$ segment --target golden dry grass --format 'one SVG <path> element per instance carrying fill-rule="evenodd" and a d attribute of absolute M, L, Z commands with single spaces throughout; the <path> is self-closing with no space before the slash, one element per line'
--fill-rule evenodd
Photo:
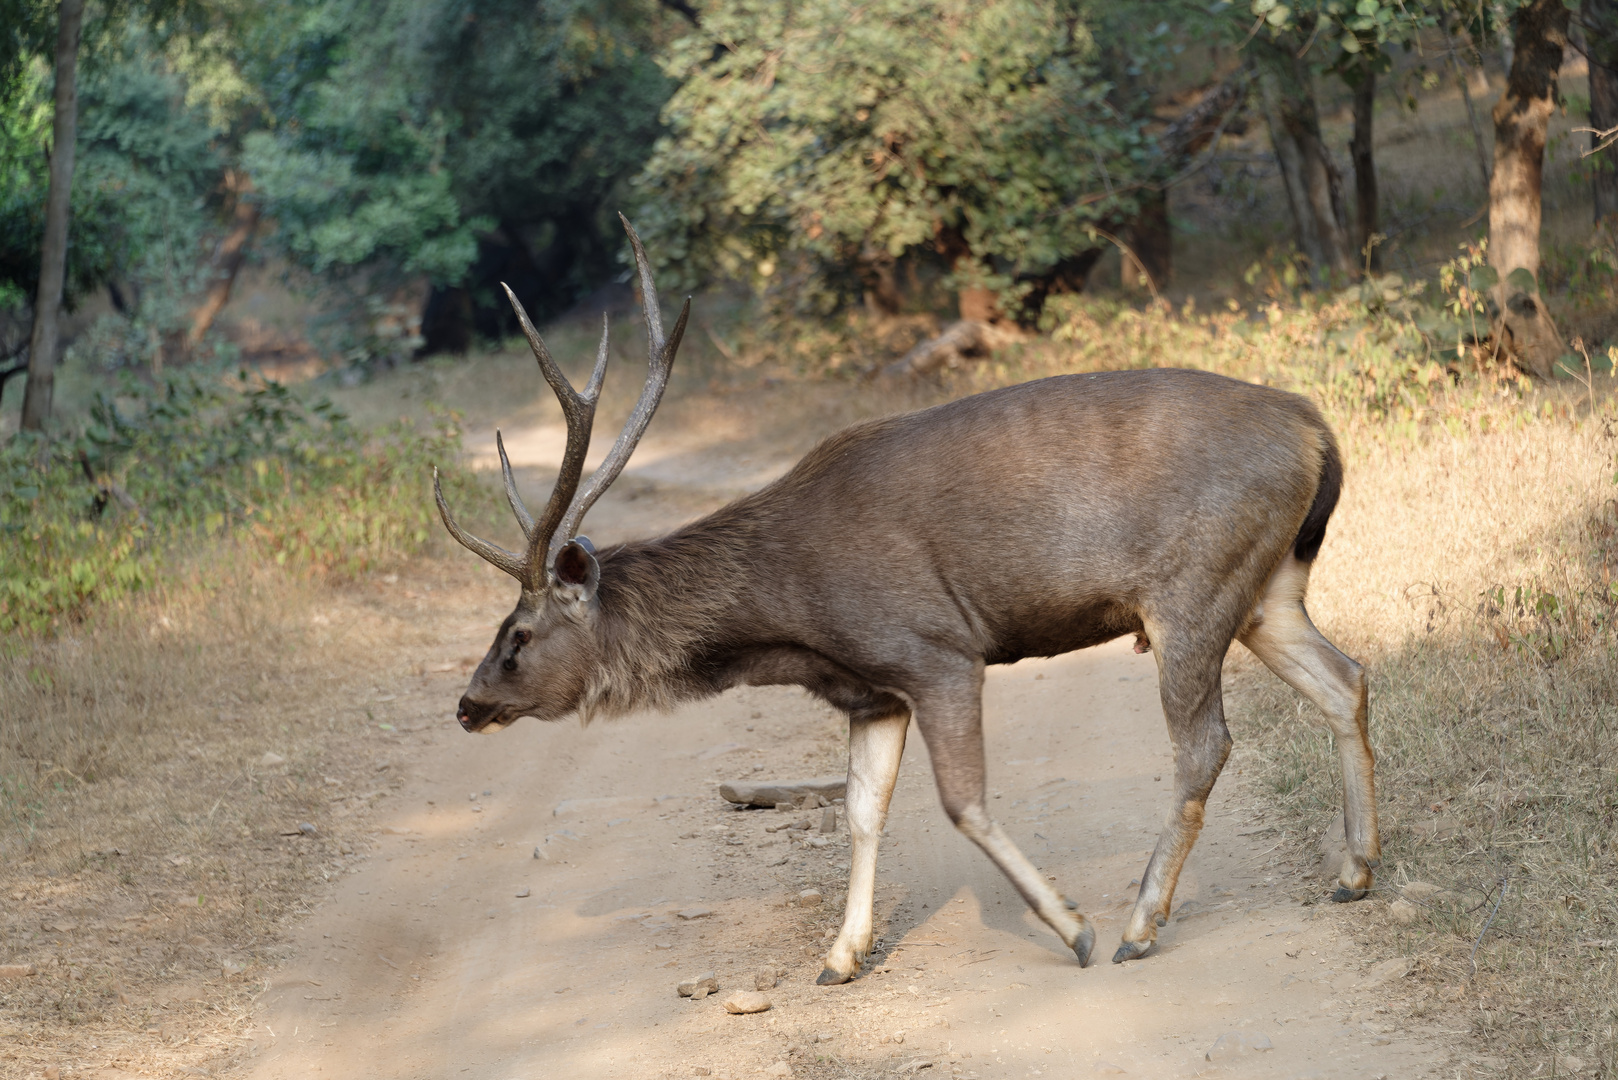
<path fill-rule="evenodd" d="M 1612 585 L 1618 562 L 1618 443 L 1610 404 L 1602 416 L 1528 423 L 1505 431 L 1393 445 L 1351 440 L 1349 482 L 1311 589 L 1311 607 L 1325 631 L 1370 668 L 1384 858 L 1375 905 L 1406 898 L 1380 918 L 1380 936 L 1419 962 L 1415 977 L 1432 991 L 1421 1010 L 1454 1021 L 1509 1075 L 1573 1071 L 1576 1065 L 1606 1076 L 1618 1071 L 1618 880 L 1612 755 L 1618 732 L 1618 593 Z M 1297 845 L 1306 849 L 1341 805 L 1331 743 L 1296 699 L 1243 657 L 1236 662 L 1237 714 L 1263 761 L 1261 784 L 1296 819 L 1310 824 Z"/>

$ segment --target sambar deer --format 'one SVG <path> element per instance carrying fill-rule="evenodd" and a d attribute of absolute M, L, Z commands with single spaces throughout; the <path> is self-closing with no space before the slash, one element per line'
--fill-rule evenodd
<path fill-rule="evenodd" d="M 435 479 L 435 497 L 446 528 L 459 542 L 521 582 L 521 596 L 460 700 L 457 719 L 467 732 L 499 730 L 520 717 L 607 716 L 714 695 L 737 685 L 798 684 L 849 716 L 846 816 L 854 844 L 844 920 L 818 981 L 837 984 L 854 976 L 873 944 L 872 903 L 878 844 L 912 717 L 929 748 L 941 801 L 950 818 L 1009 878 L 1032 907 L 1087 966 L 1095 930 L 1029 861 L 986 810 L 981 703 L 985 666 L 1065 653 L 1134 633 L 1153 651 L 1176 765 L 1173 803 L 1113 961 L 1140 958 L 1153 944 L 1231 744 L 1222 709 L 1221 665 L 1235 639 L 1320 708 L 1337 741 L 1344 777 L 1347 854 L 1334 900 L 1357 900 L 1370 888 L 1379 850 L 1364 671 L 1317 632 L 1303 606 L 1307 580 L 1340 491 L 1343 464 L 1318 410 L 1298 396 L 1201 372 L 1168 369 L 1060 376 L 980 394 L 919 412 L 861 423 L 827 439 L 779 480 L 665 536 L 596 549 L 577 532 L 581 519 L 623 468 L 659 403 L 689 315 L 689 298 L 667 338 L 643 245 L 625 220 L 640 276 L 651 371 L 628 423 L 596 473 L 579 485 L 608 354 L 606 330 L 587 386 L 575 392 L 511 292 L 507 292 L 544 376 L 561 401 L 569 431 L 559 479 L 537 522 L 525 508 L 497 433 L 507 497 L 528 542 L 519 555 L 465 533 L 453 519 Z"/>

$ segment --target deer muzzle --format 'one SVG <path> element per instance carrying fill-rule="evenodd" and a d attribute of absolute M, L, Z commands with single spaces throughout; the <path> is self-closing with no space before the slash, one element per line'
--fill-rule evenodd
<path fill-rule="evenodd" d="M 501 706 L 474 701 L 468 696 L 464 696 L 460 699 L 457 709 L 457 719 L 464 731 L 472 733 L 479 733 L 487 731 L 497 731 L 508 725 L 501 715 Z"/>

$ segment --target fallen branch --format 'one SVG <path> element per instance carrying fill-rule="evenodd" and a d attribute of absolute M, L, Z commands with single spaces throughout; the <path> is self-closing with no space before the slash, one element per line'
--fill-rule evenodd
<path fill-rule="evenodd" d="M 1022 339 L 1022 335 L 1016 330 L 977 320 L 959 320 L 935 337 L 917 344 L 901 358 L 883 369 L 885 375 L 916 375 L 929 374 L 947 367 L 959 367 L 965 360 L 985 357 L 995 349 Z"/>

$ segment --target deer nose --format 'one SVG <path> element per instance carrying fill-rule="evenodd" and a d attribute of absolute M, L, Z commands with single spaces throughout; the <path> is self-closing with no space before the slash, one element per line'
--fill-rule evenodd
<path fill-rule="evenodd" d="M 487 724 L 497 710 L 496 706 L 477 702 L 464 695 L 457 705 L 457 720 L 465 731 L 476 732 Z"/>

